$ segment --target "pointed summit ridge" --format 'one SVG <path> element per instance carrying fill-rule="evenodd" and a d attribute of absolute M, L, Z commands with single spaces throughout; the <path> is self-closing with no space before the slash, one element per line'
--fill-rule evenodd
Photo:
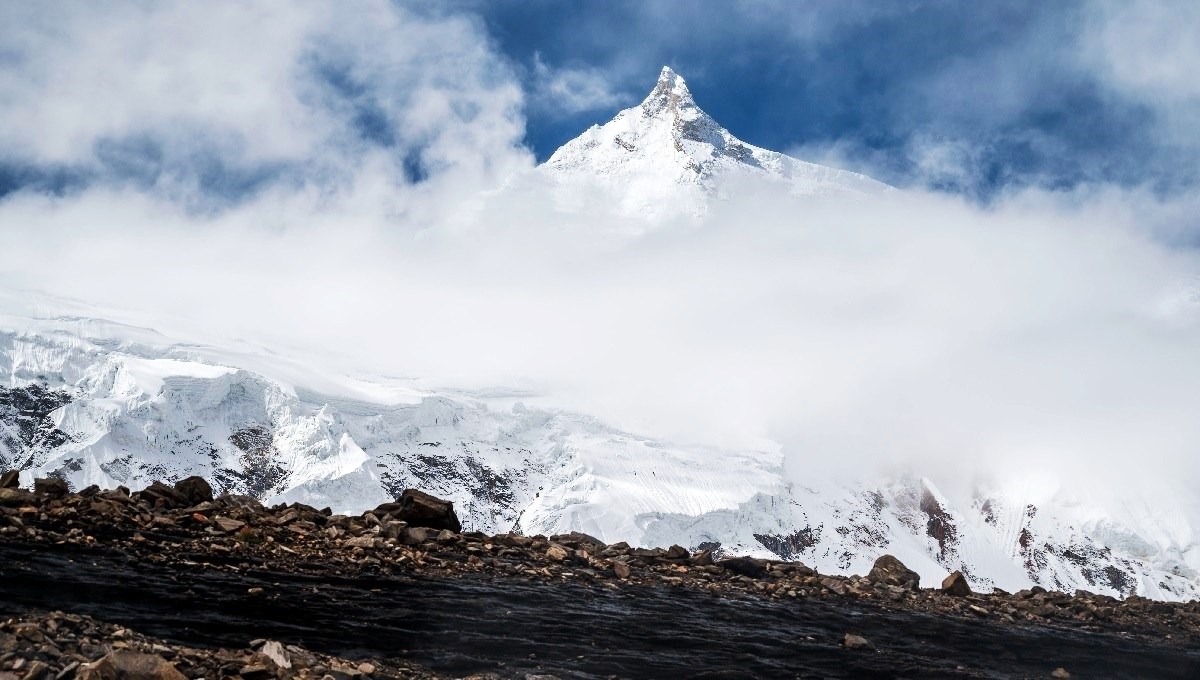
<path fill-rule="evenodd" d="M 665 109 L 675 109 L 688 106 L 695 107 L 695 103 L 683 77 L 679 75 L 668 66 L 664 66 L 654 88 L 643 102 L 641 106 L 647 113 L 652 114 Z"/>
<path fill-rule="evenodd" d="M 640 105 L 621 111 L 609 123 L 591 128 L 561 147 L 538 170 L 560 186 L 558 201 L 563 205 L 576 205 L 598 187 L 619 213 L 649 217 L 683 213 L 704 214 L 711 199 L 728 198 L 735 183 L 743 185 L 760 181 L 785 186 L 793 196 L 843 196 L 852 198 L 878 194 L 891 188 L 862 175 L 817 165 L 741 142 L 698 107 L 683 77 L 664 65 L 652 90 Z"/>

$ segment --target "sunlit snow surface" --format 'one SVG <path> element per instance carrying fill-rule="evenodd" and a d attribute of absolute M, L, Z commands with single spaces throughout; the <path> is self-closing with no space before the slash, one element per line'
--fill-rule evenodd
<path fill-rule="evenodd" d="M 681 77 L 665 67 L 655 88 L 640 105 L 620 112 L 611 122 L 591 128 L 559 149 L 536 171 L 559 186 L 555 196 L 563 211 L 578 212 L 602 205 L 622 215 L 659 218 L 680 214 L 700 215 L 707 211 L 710 201 L 753 186 L 776 185 L 796 196 L 846 201 L 880 194 L 891 188 L 864 175 L 810 163 L 740 141 L 698 107 Z"/>

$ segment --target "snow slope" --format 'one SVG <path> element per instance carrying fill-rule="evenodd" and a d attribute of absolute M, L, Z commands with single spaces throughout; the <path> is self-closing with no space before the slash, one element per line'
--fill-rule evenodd
<path fill-rule="evenodd" d="M 558 149 L 537 171 L 556 185 L 555 197 L 562 210 L 574 212 L 588 209 L 593 202 L 616 207 L 617 214 L 655 218 L 684 214 L 698 215 L 706 212 L 710 199 L 728 196 L 731 191 L 772 184 L 785 188 L 795 196 L 839 200 L 857 199 L 886 192 L 891 188 L 866 176 L 806 162 L 740 141 L 696 105 L 683 78 L 665 66 L 655 87 L 640 105 L 623 111 L 603 126 L 594 126 Z"/>
<path fill-rule="evenodd" d="M 268 352 L 184 342 L 143 328 L 75 316 L 26 317 L 0 314 L 0 468 L 21 467 L 24 485 L 37 476 L 62 476 L 76 489 L 92 484 L 138 488 L 155 479 L 172 480 L 199 473 L 221 490 L 252 494 L 270 503 L 297 501 L 356 513 L 392 498 L 406 487 L 417 487 L 454 500 L 467 528 L 549 534 L 579 530 L 612 542 L 714 548 L 724 552 L 799 559 L 824 572 L 865 573 L 878 554 L 894 553 L 932 584 L 952 569 L 962 569 L 977 587 L 1021 588 L 1036 583 L 1052 588 L 1178 599 L 1200 596 L 1200 558 L 1192 516 L 1158 498 L 1115 508 L 1088 505 L 1062 494 L 1031 494 L 1019 485 L 976 488 L 969 498 L 951 501 L 929 479 L 907 476 L 846 481 L 815 479 L 794 483 L 777 451 L 738 451 L 667 443 L 624 432 L 584 415 L 547 408 L 531 408 L 507 398 L 490 400 L 425 390 L 406 380 L 344 376 Z"/>

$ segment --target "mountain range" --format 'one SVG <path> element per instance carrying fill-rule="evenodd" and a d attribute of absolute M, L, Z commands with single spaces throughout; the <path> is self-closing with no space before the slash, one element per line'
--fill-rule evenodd
<path fill-rule="evenodd" d="M 823 572 L 865 573 L 878 555 L 891 553 L 929 580 L 960 569 L 976 587 L 1021 588 L 1036 584 L 1059 590 L 1178 599 L 1200 598 L 1200 554 L 1186 505 L 1159 498 L 1098 504 L 1082 501 L 1066 486 L 1048 491 L 1011 482 L 947 480 L 922 470 L 847 480 L 823 477 L 788 468 L 778 448 L 746 450 L 673 443 L 621 430 L 586 414 L 530 404 L 520 391 L 479 393 L 422 387 L 417 381 L 371 375 L 348 375 L 243 343 L 202 342 L 111 319 L 74 303 L 42 297 L 34 309 L 13 293 L 0 296 L 0 469 L 20 468 L 22 485 L 44 476 L 64 477 L 72 486 L 130 487 L 201 474 L 220 491 L 252 495 L 269 503 L 295 502 L 359 513 L 414 487 L 454 501 L 465 526 L 472 530 L 548 535 L 580 530 L 610 543 L 713 549 L 717 552 L 798 559 Z M 598 202 L 645 221 L 703 214 L 732 192 L 763 187 L 783 190 L 797 201 L 865 201 L 896 190 L 863 175 L 809 163 L 740 141 L 700 109 L 680 76 L 666 67 L 645 101 L 570 141 L 532 172 L 550 185 L 560 210 L 583 211 Z"/>

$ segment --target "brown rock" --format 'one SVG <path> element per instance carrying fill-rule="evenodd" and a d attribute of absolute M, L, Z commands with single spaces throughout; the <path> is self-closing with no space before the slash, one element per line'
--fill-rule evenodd
<path fill-rule="evenodd" d="M 762 561 L 747 557 L 734 557 L 720 560 L 716 565 L 740 575 L 751 577 L 760 577 L 766 573 L 766 566 Z"/>
<path fill-rule="evenodd" d="M 831 577 L 825 577 L 820 580 L 820 584 L 831 591 L 839 595 L 844 595 L 848 590 L 845 584 L 842 580 Z"/>
<path fill-rule="evenodd" d="M 345 666 L 335 665 L 328 671 L 327 676 L 331 677 L 335 680 L 355 680 L 361 677 L 362 673 L 356 668 Z"/>
<path fill-rule="evenodd" d="M 415 546 L 424 543 L 428 538 L 428 530 L 421 527 L 409 527 L 404 530 L 403 537 L 403 542 L 407 545 Z"/>
<path fill-rule="evenodd" d="M 547 557 L 554 561 L 561 562 L 567 557 L 568 553 L 563 547 L 556 545 L 551 545 L 546 552 Z"/>
<path fill-rule="evenodd" d="M 604 542 L 597 538 L 588 534 L 576 531 L 573 531 L 567 534 L 553 536 L 552 540 L 562 544 L 585 549 L 592 553 L 597 553 L 603 550 L 607 546 Z"/>
<path fill-rule="evenodd" d="M 247 525 L 245 522 L 227 517 L 219 516 L 213 520 L 216 525 L 225 532 L 233 532 L 243 528 Z"/>
<path fill-rule="evenodd" d="M 25 680 L 42 680 L 47 677 L 50 670 L 49 665 L 39 660 L 35 660 L 29 664 L 22 679 Z"/>
<path fill-rule="evenodd" d="M 0 475 L 0 489 L 18 488 L 19 484 L 19 470 L 9 470 Z"/>
<path fill-rule="evenodd" d="M 0 506 L 21 506 L 29 503 L 34 500 L 34 495 L 30 492 L 23 489 L 15 488 L 0 488 Z"/>
<path fill-rule="evenodd" d="M 178 492 L 184 496 L 190 504 L 195 505 L 206 502 L 212 502 L 214 499 L 213 491 L 210 485 L 204 478 L 197 476 L 191 476 L 178 481 L 174 485 L 174 490 Z"/>
<path fill-rule="evenodd" d="M 860 636 L 849 634 L 845 634 L 843 641 L 843 645 L 846 649 L 853 650 L 874 650 L 875 648 L 874 644 Z"/>
<path fill-rule="evenodd" d="M 149 486 L 136 494 L 140 498 L 146 501 L 152 505 L 156 505 L 161 501 L 164 506 L 169 508 L 184 507 L 188 505 L 188 498 L 178 491 L 158 480 L 152 482 Z"/>
<path fill-rule="evenodd" d="M 34 479 L 34 493 L 52 498 L 60 498 L 70 493 L 70 489 L 65 479 L 53 477 L 49 478 Z"/>
<path fill-rule="evenodd" d="M 157 655 L 136 653 L 128 650 L 116 650 L 101 659 L 80 669 L 77 676 L 78 680 L 187 680 L 186 676 L 181 673 L 169 662 Z"/>
<path fill-rule="evenodd" d="M 905 586 L 911 583 L 914 589 L 919 587 L 920 578 L 918 574 L 907 567 L 897 558 L 888 553 L 879 557 L 875 562 L 867 577 L 871 582 L 897 586 Z"/>
<path fill-rule="evenodd" d="M 347 547 L 373 548 L 376 547 L 376 539 L 371 536 L 360 536 L 347 539 L 344 544 Z"/>
<path fill-rule="evenodd" d="M 257 664 L 243 667 L 239 672 L 239 676 L 244 680 L 267 680 L 275 675 L 272 670 L 265 665 Z"/>
<path fill-rule="evenodd" d="M 406 489 L 395 502 L 378 506 L 372 513 L 379 517 L 389 513 L 393 519 L 407 522 L 410 527 L 422 527 L 438 530 L 446 529 L 458 533 L 462 532 L 462 526 L 454 511 L 452 502 L 443 500 L 415 489 Z"/>
<path fill-rule="evenodd" d="M 618 578 L 625 579 L 630 576 L 631 570 L 629 566 L 622 562 L 613 562 L 613 568 L 614 572 Z"/>
<path fill-rule="evenodd" d="M 1070 673 L 1063 668 L 1058 667 L 1049 675 L 1057 680 L 1070 680 Z"/>
<path fill-rule="evenodd" d="M 941 589 L 944 593 L 958 597 L 964 597 L 972 595 L 972 591 L 965 577 L 961 572 L 956 570 L 950 574 L 943 580 Z"/>
<path fill-rule="evenodd" d="M 668 559 L 681 559 L 688 558 L 690 555 L 686 549 L 678 545 L 672 545 L 667 550 L 664 556 Z"/>
<path fill-rule="evenodd" d="M 289 653 L 283 645 L 276 641 L 266 641 L 258 651 L 270 659 L 277 666 L 281 668 L 290 668 L 292 666 Z"/>

